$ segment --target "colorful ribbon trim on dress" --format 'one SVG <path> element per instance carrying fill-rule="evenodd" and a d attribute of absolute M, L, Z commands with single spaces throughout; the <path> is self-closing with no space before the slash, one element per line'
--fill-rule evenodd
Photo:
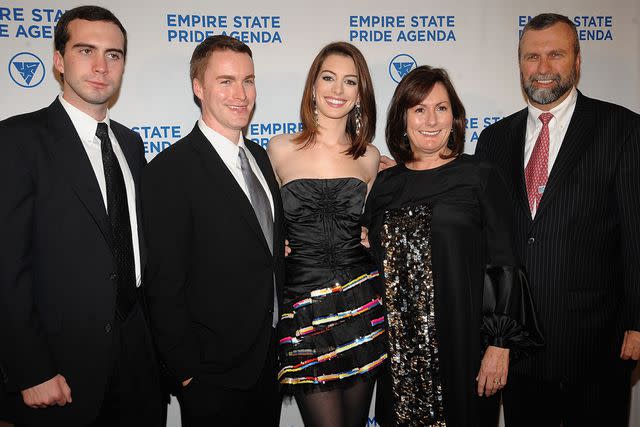
<path fill-rule="evenodd" d="M 360 368 L 355 368 L 348 371 L 336 374 L 328 374 L 315 377 L 311 376 L 307 377 L 287 378 L 280 380 L 282 384 L 292 385 L 301 384 L 320 384 L 335 380 L 339 380 L 360 374 L 363 374 L 372 370 L 383 363 L 388 357 L 386 353 L 384 353 L 376 360 Z"/>
<path fill-rule="evenodd" d="M 314 290 L 310 293 L 310 297 L 299 301 L 293 304 L 293 310 L 303 307 L 312 303 L 312 299 L 334 293 L 345 292 L 350 289 L 373 278 L 380 276 L 377 270 L 372 272 L 362 275 L 350 281 L 344 285 L 337 283 L 331 287 Z M 280 319 L 293 318 L 293 313 L 283 313 Z"/>
<path fill-rule="evenodd" d="M 300 341 L 296 337 L 302 337 L 311 333 L 316 330 L 315 326 L 337 321 L 345 319 L 349 317 L 354 317 L 366 312 L 375 307 L 382 304 L 382 298 L 376 298 L 368 303 L 355 309 L 314 319 L 312 322 L 312 326 L 308 326 L 297 330 L 295 333 L 295 337 L 288 336 L 279 340 L 279 344 L 296 343 Z"/>
<path fill-rule="evenodd" d="M 311 366 L 331 360 L 338 356 L 339 354 L 371 341 L 383 334 L 385 330 L 383 329 L 379 329 L 363 337 L 357 338 L 350 342 L 344 344 L 338 347 L 334 350 L 328 353 L 306 360 L 295 365 L 283 367 L 278 374 L 278 379 L 280 379 L 285 373 L 298 372 Z"/>

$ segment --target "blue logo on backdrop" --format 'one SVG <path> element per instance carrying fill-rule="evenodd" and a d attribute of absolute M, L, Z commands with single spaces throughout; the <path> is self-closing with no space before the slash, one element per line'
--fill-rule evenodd
<path fill-rule="evenodd" d="M 603 16 L 599 15 L 597 16 L 585 15 L 583 16 L 577 16 L 569 17 L 576 27 L 578 38 L 581 41 L 612 41 L 614 38 L 614 24 L 613 16 Z M 525 25 L 531 20 L 531 16 L 523 15 L 518 17 L 519 37 L 521 37 Z"/>
<path fill-rule="evenodd" d="M 466 118 L 465 125 L 466 132 L 465 139 L 466 143 L 477 143 L 480 133 L 486 128 L 493 124 L 502 119 L 501 115 L 495 114 L 475 115 L 471 114 Z"/>
<path fill-rule="evenodd" d="M 373 42 L 377 43 L 390 42 L 423 42 L 428 43 L 457 42 L 455 31 L 457 18 L 453 15 L 415 15 L 411 16 L 399 15 L 363 15 L 350 15 L 349 20 L 349 42 Z"/>
<path fill-rule="evenodd" d="M 182 137 L 182 130 L 179 125 L 169 124 L 144 124 L 130 128 L 140 135 L 143 141 L 145 154 L 150 154 L 154 156 L 170 146 Z"/>
<path fill-rule="evenodd" d="M 207 37 L 218 34 L 231 36 L 245 43 L 282 44 L 284 39 L 281 16 L 277 15 L 260 16 L 248 15 L 211 15 L 167 13 L 165 22 L 167 28 L 167 41 L 174 43 L 200 43 Z"/>
<path fill-rule="evenodd" d="M 45 74 L 45 69 L 44 64 L 40 58 L 33 54 L 28 52 L 22 52 L 13 56 L 9 62 L 8 69 L 11 79 L 18 85 L 22 87 L 29 88 L 36 87 L 43 81 Z"/>
<path fill-rule="evenodd" d="M 302 123 L 295 121 L 297 122 L 272 122 L 252 123 L 248 125 L 246 137 L 266 149 L 270 139 L 274 136 L 282 133 L 291 134 L 301 132 L 303 128 Z"/>
<path fill-rule="evenodd" d="M 0 38 L 49 39 L 53 38 L 55 24 L 56 24 L 64 12 L 64 9 L 41 8 L 7 7 L 3 7 L 0 3 Z"/>
<path fill-rule="evenodd" d="M 405 75 L 409 73 L 413 68 L 417 67 L 417 63 L 413 57 L 407 54 L 399 54 L 394 57 L 390 62 L 389 67 L 389 74 L 394 82 L 399 83 Z"/>

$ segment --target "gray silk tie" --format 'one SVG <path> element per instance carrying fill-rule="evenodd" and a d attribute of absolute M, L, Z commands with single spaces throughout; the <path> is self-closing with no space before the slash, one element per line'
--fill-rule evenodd
<path fill-rule="evenodd" d="M 261 228 L 270 250 L 273 254 L 273 231 L 274 227 L 273 216 L 270 202 L 264 188 L 253 171 L 243 147 L 239 147 L 239 151 L 238 155 L 241 163 L 241 169 L 250 198 L 251 203 Z M 272 326 L 275 327 L 278 321 L 278 307 L 275 283 L 274 278 L 274 297 Z"/>

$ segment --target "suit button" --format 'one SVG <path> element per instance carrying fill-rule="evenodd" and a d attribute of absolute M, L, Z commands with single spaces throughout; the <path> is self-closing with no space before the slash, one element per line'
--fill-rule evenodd
<path fill-rule="evenodd" d="M 107 334 L 109 334 L 111 332 L 112 328 L 111 324 L 109 323 L 106 324 L 104 329 Z"/>
<path fill-rule="evenodd" d="M 532 237 L 530 237 L 527 242 L 529 245 L 533 245 L 535 243 L 535 239 Z"/>
<path fill-rule="evenodd" d="M 109 277 L 110 280 L 115 281 L 116 281 L 118 276 L 117 275 L 116 273 L 111 273 Z"/>

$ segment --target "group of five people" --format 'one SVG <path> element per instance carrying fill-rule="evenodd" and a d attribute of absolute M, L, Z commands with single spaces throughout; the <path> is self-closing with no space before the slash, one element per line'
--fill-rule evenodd
<path fill-rule="evenodd" d="M 575 25 L 563 15 L 539 14 L 526 25 L 517 48 L 522 82 L 529 106 L 482 131 L 475 157 L 464 153 L 465 109 L 445 69 L 417 66 L 398 84 L 388 110 L 385 141 L 394 161 L 382 156 L 372 143 L 376 121 L 376 103 L 367 63 L 357 47 L 341 41 L 324 46 L 310 67 L 301 100 L 302 133 L 274 136 L 266 151 L 243 136 L 257 98 L 251 48 L 230 36 L 210 36 L 195 48 L 189 65 L 192 89 L 202 114 L 191 132 L 145 166 L 141 137 L 109 118 L 108 104 L 120 87 L 127 50 L 127 33 L 116 16 L 101 7 L 83 6 L 66 11 L 56 26 L 54 65 L 62 80 L 62 93 L 48 108 L 0 121 L 0 335 L 4 344 L 0 357 L 7 415 L 19 425 L 162 425 L 162 377 L 175 386 L 185 426 L 279 425 L 281 392 L 294 395 L 306 426 L 364 426 L 377 379 L 376 416 L 381 426 L 495 426 L 501 395 L 507 426 L 554 426 L 626 425 L 632 361 L 640 358 L 640 116 L 622 107 L 588 98 L 577 90 L 581 57 Z"/>

